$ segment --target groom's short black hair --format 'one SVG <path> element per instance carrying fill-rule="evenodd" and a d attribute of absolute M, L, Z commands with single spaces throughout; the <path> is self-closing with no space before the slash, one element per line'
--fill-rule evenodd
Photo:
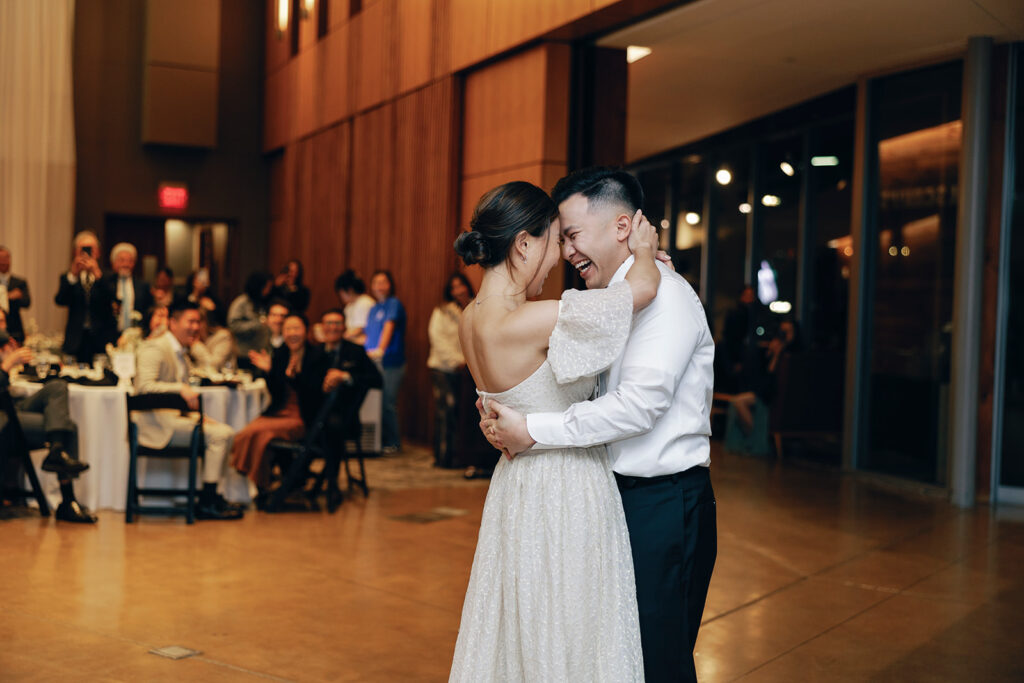
<path fill-rule="evenodd" d="M 642 188 L 635 176 L 623 170 L 603 167 L 593 167 L 576 171 L 564 177 L 557 182 L 552 192 L 552 198 L 557 206 L 573 195 L 580 194 L 587 198 L 590 205 L 601 203 L 613 203 L 621 205 L 632 213 L 643 207 L 644 196 Z"/>

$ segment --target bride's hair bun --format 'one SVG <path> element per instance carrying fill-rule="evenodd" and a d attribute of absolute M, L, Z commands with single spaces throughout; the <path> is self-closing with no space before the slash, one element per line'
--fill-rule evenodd
<path fill-rule="evenodd" d="M 466 265 L 481 264 L 488 262 L 491 256 L 489 247 L 483 235 L 476 230 L 472 230 L 459 235 L 455 242 L 455 251 L 463 260 Z"/>
<path fill-rule="evenodd" d="M 478 264 L 485 268 L 500 264 L 508 258 L 516 236 L 524 231 L 535 237 L 544 236 L 557 215 L 557 207 L 543 190 L 527 182 L 513 181 L 497 187 L 484 194 L 479 201 L 470 220 L 470 231 L 462 233 L 455 241 L 455 250 L 467 265 Z"/>

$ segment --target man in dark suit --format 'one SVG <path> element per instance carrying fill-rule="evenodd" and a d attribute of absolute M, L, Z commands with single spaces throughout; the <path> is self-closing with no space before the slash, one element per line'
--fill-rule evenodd
<path fill-rule="evenodd" d="M 117 327 L 113 312 L 114 294 L 102 280 L 102 272 L 98 264 L 99 242 L 95 234 L 89 231 L 84 231 L 75 236 L 74 243 L 74 255 L 68 271 L 60 276 L 58 292 L 55 297 L 55 304 L 69 308 L 63 349 L 66 354 L 74 355 L 79 362 L 91 362 L 95 354 L 104 353 L 106 344 L 116 342 Z"/>
<path fill-rule="evenodd" d="M 42 463 L 42 469 L 57 474 L 63 499 L 56 511 L 57 520 L 80 523 L 93 523 L 97 518 L 75 499 L 72 480 L 90 466 L 76 458 L 78 441 L 77 428 L 70 416 L 68 386 L 63 379 L 51 379 L 36 393 L 13 402 L 28 448 L 48 447 L 49 453 Z M 16 368 L 33 361 L 32 351 L 19 345 L 8 334 L 5 314 L 0 309 L 0 390 L 6 390 L 10 384 L 10 373 Z M 6 427 L 7 414 L 0 412 L 0 455 L 14 455 L 11 440 L 15 437 Z M 0 470 L 13 473 L 15 478 L 20 477 L 20 467 L 9 468 L 10 463 L 4 463 Z"/>
<path fill-rule="evenodd" d="M 332 309 L 323 314 L 321 321 L 324 343 L 324 357 L 326 364 L 322 388 L 325 394 L 338 391 L 334 405 L 325 427 L 328 443 L 344 449 L 344 438 L 358 437 L 360 408 L 369 389 L 382 387 L 382 376 L 374 363 L 370 360 L 362 346 L 343 339 L 345 328 L 344 312 L 340 309 Z M 342 498 L 337 485 L 341 459 L 340 455 L 327 460 L 325 473 L 328 484 L 327 501 L 329 511 L 336 509 Z"/>
<path fill-rule="evenodd" d="M 7 315 L 7 328 L 9 335 L 20 343 L 24 342 L 25 336 L 23 324 L 21 318 L 21 310 L 29 308 L 31 303 L 28 285 L 25 280 L 10 273 L 11 259 L 11 254 L 8 248 L 0 245 L 0 309 Z"/>
<path fill-rule="evenodd" d="M 132 244 L 123 242 L 115 245 L 111 250 L 110 259 L 113 272 L 103 278 L 107 287 L 114 295 L 116 303 L 114 310 L 116 316 L 118 334 L 130 328 L 140 325 L 147 311 L 153 307 L 153 297 L 148 283 L 136 277 L 133 272 L 137 261 L 137 250 Z"/>

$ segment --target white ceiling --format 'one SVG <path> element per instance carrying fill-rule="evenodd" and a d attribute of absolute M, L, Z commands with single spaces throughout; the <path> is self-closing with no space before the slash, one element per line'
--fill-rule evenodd
<path fill-rule="evenodd" d="M 636 160 L 702 138 L 855 82 L 861 76 L 963 54 L 969 36 L 987 35 L 999 42 L 1024 39 L 1024 0 L 699 0 L 602 38 L 597 44 L 611 47 L 650 46 L 651 55 L 629 66 L 628 160 Z"/>

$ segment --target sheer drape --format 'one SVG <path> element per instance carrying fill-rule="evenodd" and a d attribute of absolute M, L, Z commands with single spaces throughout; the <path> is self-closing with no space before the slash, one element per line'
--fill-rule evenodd
<path fill-rule="evenodd" d="M 59 274 L 69 263 L 73 219 L 75 160 L 71 63 L 75 1 L 71 0 L 0 0 L 0 242 L 12 251 L 12 272 L 27 278 L 33 299 L 31 308 L 22 314 L 29 332 L 33 318 L 41 331 L 60 331 L 65 315 L 53 302 Z"/>

